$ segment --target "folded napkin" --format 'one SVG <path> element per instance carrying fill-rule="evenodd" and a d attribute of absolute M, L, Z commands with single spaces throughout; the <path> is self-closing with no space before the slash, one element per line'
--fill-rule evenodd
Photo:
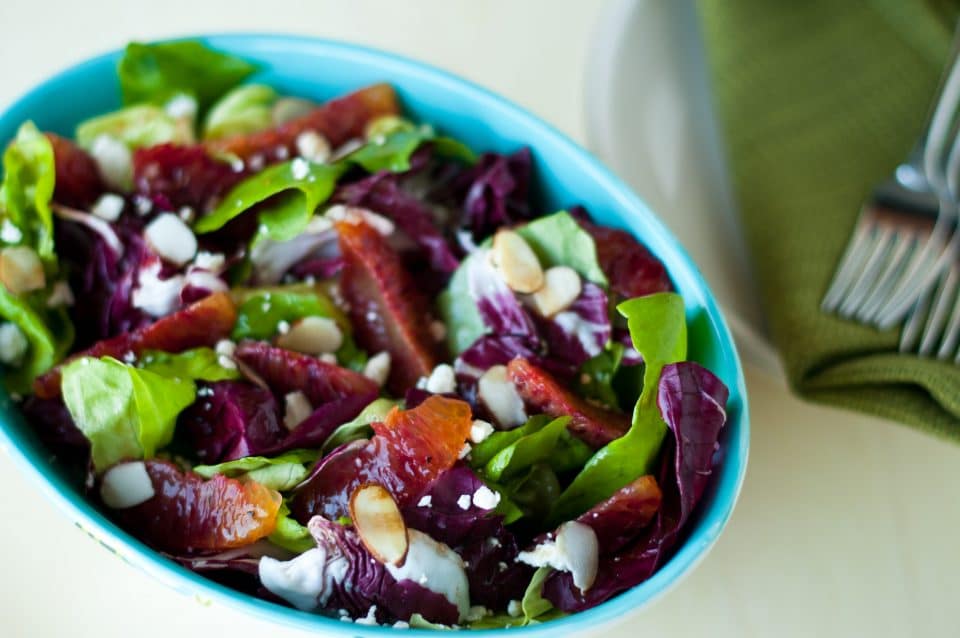
<path fill-rule="evenodd" d="M 960 442 L 960 366 L 897 353 L 898 329 L 883 332 L 821 313 L 819 305 L 854 226 L 859 207 L 879 181 L 886 178 L 908 154 L 924 126 L 960 10 L 960 1 L 908 0 L 701 0 L 699 6 L 717 101 L 742 220 L 770 330 L 794 390 L 813 400 L 859 410 L 894 419 Z"/>

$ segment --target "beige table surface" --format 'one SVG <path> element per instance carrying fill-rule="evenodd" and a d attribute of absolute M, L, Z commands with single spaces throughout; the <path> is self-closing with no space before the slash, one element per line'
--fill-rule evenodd
<path fill-rule="evenodd" d="M 960 636 L 960 448 L 875 419 L 804 404 L 787 394 L 775 380 L 748 369 L 753 434 L 748 475 L 739 505 L 725 533 L 701 566 L 672 592 L 637 617 L 606 634 L 618 636 Z M 370 44 L 433 63 L 479 82 L 525 106 L 583 143 L 584 139 L 582 83 L 585 50 L 603 2 L 487 1 L 372 2 L 358 0 L 248 3 L 168 0 L 160 2 L 0 0 L 0 103 L 5 103 L 58 68 L 130 40 L 206 31 L 274 31 L 313 34 Z M 5 458 L 0 459 L 0 636 L 146 637 L 254 637 L 291 635 L 229 609 L 203 606 L 156 583 L 112 557 L 56 512 Z"/>

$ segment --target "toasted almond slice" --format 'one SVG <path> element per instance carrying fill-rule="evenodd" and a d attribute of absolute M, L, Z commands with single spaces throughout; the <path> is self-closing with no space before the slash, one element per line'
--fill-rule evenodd
<path fill-rule="evenodd" d="M 361 486 L 352 493 L 349 506 L 352 521 L 362 542 L 367 549 L 381 563 L 399 566 L 404 562 L 409 544 L 407 529 L 397 505 L 390 493 L 382 485 L 370 483 Z"/>
<path fill-rule="evenodd" d="M 0 251 L 0 282 L 12 293 L 16 295 L 21 293 L 44 288 L 46 284 L 43 266 L 36 252 L 28 246 L 11 246 Z"/>
<path fill-rule="evenodd" d="M 508 287 L 518 293 L 532 293 L 540 288 L 544 282 L 544 273 L 537 257 L 527 242 L 516 232 L 509 230 L 500 230 L 494 236 L 491 254 L 491 259 L 503 278 Z"/>
<path fill-rule="evenodd" d="M 544 274 L 544 285 L 529 297 L 535 309 L 541 316 L 549 318 L 570 307 L 582 293 L 582 284 L 579 274 L 571 268 L 566 266 L 556 266 L 546 270 Z"/>
<path fill-rule="evenodd" d="M 316 316 L 308 316 L 294 323 L 287 332 L 279 335 L 276 340 L 278 346 L 282 348 L 316 356 L 325 353 L 332 353 L 339 349 L 343 342 L 343 333 L 332 319 Z"/>

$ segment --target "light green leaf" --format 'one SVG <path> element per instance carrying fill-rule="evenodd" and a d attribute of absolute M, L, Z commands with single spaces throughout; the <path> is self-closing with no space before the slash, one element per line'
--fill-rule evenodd
<path fill-rule="evenodd" d="M 214 104 L 207 115 L 203 129 L 203 139 L 210 140 L 251 133 L 266 129 L 273 125 L 273 106 L 279 96 L 272 87 L 259 84 L 250 84 L 236 87 Z"/>
<path fill-rule="evenodd" d="M 512 445 L 525 436 L 538 432 L 551 422 L 552 418 L 547 415 L 536 415 L 529 418 L 525 424 L 514 429 L 494 432 L 481 442 L 472 447 L 470 461 L 475 468 L 483 468 L 499 452 Z"/>
<path fill-rule="evenodd" d="M 62 360 L 72 344 L 74 333 L 73 325 L 63 309 L 49 309 L 35 310 L 26 298 L 15 297 L 0 284 L 0 316 L 16 325 L 27 339 L 28 349 L 23 361 L 14 369 L 6 370 L 4 381 L 8 391 L 23 394 L 30 392 L 34 379 L 47 371 Z"/>
<path fill-rule="evenodd" d="M 277 241 L 288 241 L 303 231 L 317 207 L 331 195 L 342 171 L 341 167 L 313 163 L 298 157 L 293 160 L 272 166 L 246 179 L 231 190 L 223 199 L 217 208 L 197 222 L 194 229 L 198 234 L 208 233 L 219 229 L 238 216 L 266 200 L 272 200 L 267 209 L 260 212 L 258 238 L 264 237 Z"/>
<path fill-rule="evenodd" d="M 566 266 L 574 269 L 584 278 L 605 288 L 608 282 L 598 262 L 595 243 L 589 233 L 582 229 L 573 217 L 567 211 L 560 211 L 551 215 L 537 219 L 516 229 L 537 255 L 543 267 Z"/>
<path fill-rule="evenodd" d="M 52 143 L 30 122 L 26 122 L 19 129 L 16 137 L 3 154 L 3 181 L 0 185 L 0 220 L 6 219 L 18 229 L 23 237 L 15 244 L 31 246 L 44 262 L 48 275 L 56 270 L 56 258 L 54 252 L 53 218 L 50 204 L 54 191 L 56 172 Z"/>
<path fill-rule="evenodd" d="M 76 127 L 76 139 L 79 146 L 87 151 L 91 150 L 94 140 L 102 135 L 107 135 L 120 141 L 132 149 L 152 146 L 165 143 L 188 144 L 194 141 L 192 119 L 176 119 L 167 113 L 161 106 L 149 104 L 140 104 L 85 120 Z"/>
<path fill-rule="evenodd" d="M 141 368 L 166 377 L 175 377 L 212 382 L 218 381 L 239 379 L 241 375 L 235 368 L 226 368 L 219 364 L 219 357 L 213 349 L 206 347 L 201 347 L 174 354 L 160 351 L 148 351 L 141 356 L 139 363 Z"/>
<path fill-rule="evenodd" d="M 124 104 L 145 102 L 162 104 L 179 92 L 194 96 L 202 110 L 210 105 L 256 70 L 255 66 L 244 60 L 209 48 L 199 41 L 187 40 L 151 44 L 129 43 L 117 67 Z"/>
<path fill-rule="evenodd" d="M 619 408 L 620 402 L 614 388 L 614 379 L 619 369 L 624 349 L 622 344 L 613 342 L 607 345 L 605 349 L 582 364 L 576 381 L 578 394 L 586 399 L 596 401 L 614 409 Z"/>
<path fill-rule="evenodd" d="M 316 543 L 307 528 L 290 516 L 290 511 L 285 500 L 278 513 L 274 532 L 268 536 L 268 541 L 289 551 L 300 554 L 316 547 Z"/>
<path fill-rule="evenodd" d="M 571 417 L 565 416 L 552 420 L 537 431 L 525 435 L 501 450 L 485 465 L 483 472 L 484 477 L 497 481 L 508 479 L 527 469 L 536 463 L 549 461 L 556 448 L 562 433 L 565 432 Z"/>
<path fill-rule="evenodd" d="M 243 477 L 279 491 L 285 491 L 291 489 L 301 482 L 309 474 L 308 466 L 315 462 L 319 456 L 319 452 L 314 450 L 294 450 L 275 457 L 251 456 L 214 465 L 201 465 L 193 467 L 193 471 L 205 478 L 210 478 L 218 473 L 231 478 Z"/>
<path fill-rule="evenodd" d="M 658 293 L 625 301 L 618 306 L 618 310 L 627 320 L 633 344 L 645 361 L 642 391 L 634 409 L 632 424 L 628 432 L 595 453 L 557 502 L 550 518 L 551 525 L 571 519 L 612 494 L 631 481 L 652 471 L 667 429 L 656 405 L 657 385 L 663 366 L 684 360 L 686 356 L 687 334 L 683 299 L 675 293 Z"/>
<path fill-rule="evenodd" d="M 372 434 L 371 424 L 375 422 L 382 422 L 391 409 L 399 404 L 400 402 L 384 398 L 378 398 L 364 408 L 359 415 L 352 420 L 337 427 L 321 448 L 321 455 L 325 455 L 341 445 L 350 441 L 369 438 Z"/>
<path fill-rule="evenodd" d="M 373 173 L 383 170 L 394 172 L 402 172 L 410 169 L 410 160 L 415 151 L 426 142 L 432 143 L 436 154 L 470 164 L 476 162 L 476 157 L 470 149 L 458 141 L 448 137 L 436 136 L 431 127 L 416 127 L 404 120 L 399 120 L 392 128 L 380 133 L 374 128 L 371 136 L 365 145 L 344 157 L 340 162 L 358 165 L 368 172 Z"/>
<path fill-rule="evenodd" d="M 543 583 L 552 571 L 551 567 L 540 567 L 534 574 L 521 602 L 521 606 L 524 616 L 526 624 L 552 610 L 554 605 L 542 597 L 542 591 Z"/>
<path fill-rule="evenodd" d="M 128 365 L 109 357 L 100 358 L 80 357 L 62 368 L 62 389 L 64 402 L 77 426 L 90 442 L 94 467 L 98 473 L 126 458 L 152 458 L 157 450 L 170 442 L 178 414 L 195 400 L 196 390 L 193 381 L 166 377 Z"/>
<path fill-rule="evenodd" d="M 477 309 L 476 301 L 470 293 L 467 274 L 473 260 L 483 258 L 476 252 L 464 259 L 452 276 L 446 288 L 437 298 L 437 305 L 441 320 L 447 327 L 446 339 L 448 348 L 455 357 L 470 347 L 475 341 L 486 333 L 487 329 Z"/>

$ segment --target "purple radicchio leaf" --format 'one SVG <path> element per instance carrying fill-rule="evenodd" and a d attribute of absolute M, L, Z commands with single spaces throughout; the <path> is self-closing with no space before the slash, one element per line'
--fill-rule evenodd
<path fill-rule="evenodd" d="M 380 623 L 391 623 L 399 620 L 408 621 L 415 612 L 430 621 L 450 625 L 458 623 L 461 611 L 445 597 L 410 579 L 396 580 L 387 568 L 368 552 L 353 529 L 317 516 L 310 520 L 308 527 L 318 546 L 284 564 L 266 557 L 260 561 L 260 578 L 267 589 L 304 611 L 333 613 L 342 609 L 352 618 L 364 618 L 375 605 L 375 618 Z"/>
<path fill-rule="evenodd" d="M 335 201 L 351 206 L 363 207 L 383 215 L 394 221 L 403 232 L 416 243 L 428 258 L 432 269 L 444 273 L 452 273 L 460 263 L 447 240 L 437 225 L 431 206 L 403 188 L 402 181 L 404 174 L 382 171 L 363 179 L 340 187 L 334 197 Z"/>
<path fill-rule="evenodd" d="M 479 240 L 491 234 L 499 227 L 529 219 L 531 215 L 528 196 L 532 167 L 532 157 L 529 149 L 523 148 L 510 155 L 488 153 L 481 155 L 476 164 L 463 172 L 456 179 L 452 189 L 462 198 L 463 226 L 470 229 L 475 239 Z"/>
<path fill-rule="evenodd" d="M 469 467 L 461 462 L 442 475 L 411 505 L 403 509 L 403 516 L 408 526 L 421 531 L 453 548 L 468 566 L 467 572 L 472 603 L 495 609 L 504 609 L 510 600 L 521 599 L 534 570 L 515 560 L 519 550 L 515 537 L 503 524 L 503 517 L 469 502 L 467 509 L 460 505 L 461 496 L 474 494 L 485 485 Z"/>
<path fill-rule="evenodd" d="M 590 282 L 584 281 L 581 294 L 570 307 L 549 319 L 538 318 L 538 323 L 551 356 L 564 361 L 574 368 L 578 368 L 587 360 L 603 351 L 612 334 L 607 295 L 601 287 Z"/>
<path fill-rule="evenodd" d="M 197 455 L 203 463 L 213 464 L 264 453 L 276 447 L 287 432 L 279 420 L 279 409 L 272 393 L 261 387 L 242 381 L 220 381 L 208 384 L 203 384 L 198 392 L 198 400 L 180 415 L 177 428 L 185 432 L 192 442 Z"/>
<path fill-rule="evenodd" d="M 658 407 L 673 436 L 665 440 L 658 480 L 663 494 L 660 508 L 650 528 L 620 553 L 602 558 L 595 583 L 585 594 L 573 585 L 571 576 L 566 573 L 554 573 L 544 582 L 543 595 L 557 607 L 568 612 L 580 611 L 594 606 L 646 580 L 666 561 L 711 478 L 720 432 L 726 421 L 724 406 L 728 397 L 727 387 L 714 375 L 695 362 L 683 362 L 663 367 L 658 388 Z"/>

